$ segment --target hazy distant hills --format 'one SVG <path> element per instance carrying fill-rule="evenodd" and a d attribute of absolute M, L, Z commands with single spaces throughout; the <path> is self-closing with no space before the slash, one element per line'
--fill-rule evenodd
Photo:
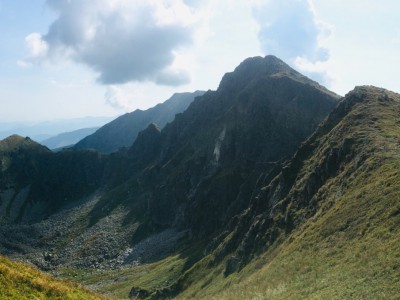
<path fill-rule="evenodd" d="M 398 246 L 400 242 L 400 123 L 400 95 L 380 88 L 359 86 L 342 98 L 299 73 L 274 56 L 247 58 L 232 72 L 225 75 L 216 91 L 209 91 L 198 97 L 162 129 L 152 122 L 145 125 L 125 151 L 103 154 L 95 150 L 70 149 L 55 153 L 27 138 L 12 136 L 0 142 L 0 252 L 15 258 L 22 258 L 56 274 L 91 286 L 116 298 L 171 299 L 257 299 L 264 296 L 269 299 L 309 299 L 396 298 L 400 292 Z"/>
<path fill-rule="evenodd" d="M 94 127 L 92 128 L 84 128 L 69 132 L 65 132 L 49 138 L 39 142 L 41 143 L 41 144 L 46 146 L 50 149 L 55 149 L 69 146 L 70 148 L 82 139 L 89 135 L 94 133 L 99 127 Z"/>
<path fill-rule="evenodd" d="M 188 107 L 195 97 L 203 95 L 204 91 L 197 91 L 193 93 L 176 93 L 169 99 L 147 110 L 136 110 L 121 116 L 100 128 L 94 133 L 84 138 L 75 145 L 75 149 L 94 149 L 104 153 L 110 153 L 115 151 L 122 147 L 126 147 L 131 146 L 140 131 L 147 127 L 151 123 L 155 123 L 162 129 L 167 123 L 172 121 L 177 113 L 181 113 Z"/>
<path fill-rule="evenodd" d="M 44 122 L 18 123 L 0 123 L 0 140 L 14 134 L 22 136 L 27 136 L 36 141 L 42 141 L 61 133 L 69 132 L 80 129 L 84 128 L 88 128 L 99 127 L 114 119 L 116 117 L 83 117 L 85 118 L 80 118 L 61 120 L 48 121 Z"/>

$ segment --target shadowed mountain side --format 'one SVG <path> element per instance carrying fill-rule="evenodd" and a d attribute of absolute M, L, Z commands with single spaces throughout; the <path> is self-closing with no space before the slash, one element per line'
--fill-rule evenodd
<path fill-rule="evenodd" d="M 133 191 L 138 199 L 146 198 L 149 224 L 152 228 L 163 228 L 171 226 L 192 229 L 194 234 L 202 238 L 213 232 L 241 210 L 246 208 L 250 197 L 256 185 L 260 185 L 278 165 L 293 155 L 300 143 L 306 139 L 336 104 L 338 97 L 298 73 L 275 57 L 269 56 L 265 58 L 257 57 L 246 60 L 232 73 L 225 75 L 218 90 L 214 92 L 210 91 L 195 100 L 184 113 L 177 115 L 174 121 L 166 126 L 157 138 L 147 139 L 146 151 L 137 139 L 129 153 L 137 152 L 138 147 L 147 155 L 145 159 L 137 157 L 139 163 L 143 165 L 142 172 L 137 179 L 141 187 Z M 117 206 L 120 199 L 111 199 L 105 203 L 101 203 L 98 208 Z M 128 205 L 134 203 L 134 199 L 129 198 L 124 203 Z"/>
<path fill-rule="evenodd" d="M 15 135 L 0 141 L 0 223 L 29 222 L 39 221 L 55 212 L 62 207 L 96 190 L 103 182 L 103 171 L 106 164 L 106 158 L 94 151 L 63 151 L 55 154 L 45 147 L 29 139 Z"/>
<path fill-rule="evenodd" d="M 103 126 L 94 133 L 86 137 L 77 143 L 73 148 L 80 149 L 94 149 L 106 153 L 110 153 L 116 151 L 122 147 L 127 147 L 131 146 L 140 131 L 146 128 L 150 123 L 154 123 L 163 128 L 167 123 L 172 121 L 177 113 L 183 112 L 195 98 L 204 94 L 204 91 L 197 91 L 193 93 L 176 93 L 169 99 L 164 102 L 144 111 L 140 110 L 136 110 L 121 116 L 107 124 Z"/>

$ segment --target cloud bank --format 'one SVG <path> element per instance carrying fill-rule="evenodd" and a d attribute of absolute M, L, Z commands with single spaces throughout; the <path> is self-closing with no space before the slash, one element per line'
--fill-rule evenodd
<path fill-rule="evenodd" d="M 50 26 L 48 31 L 44 36 L 34 32 L 25 39 L 31 55 L 22 62 L 26 64 L 33 64 L 48 61 L 56 62 L 68 59 L 87 66 L 98 74 L 98 82 L 102 84 L 121 84 L 133 81 L 152 81 L 161 84 L 176 86 L 190 81 L 189 75 L 186 70 L 171 68 L 177 52 L 183 47 L 191 44 L 194 30 L 192 25 L 194 17 L 191 8 L 180 0 L 137 0 L 133 1 L 123 0 L 47 0 L 48 6 L 57 13 L 58 17 Z"/>

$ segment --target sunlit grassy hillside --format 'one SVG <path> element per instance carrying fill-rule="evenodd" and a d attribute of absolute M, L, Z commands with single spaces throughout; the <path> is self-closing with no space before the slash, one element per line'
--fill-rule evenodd
<path fill-rule="evenodd" d="M 11 299 L 19 300 L 46 299 L 74 300 L 97 299 L 106 299 L 92 293 L 77 285 L 69 282 L 61 281 L 55 279 L 35 269 L 0 256 L 0 299 L 4 300 Z"/>

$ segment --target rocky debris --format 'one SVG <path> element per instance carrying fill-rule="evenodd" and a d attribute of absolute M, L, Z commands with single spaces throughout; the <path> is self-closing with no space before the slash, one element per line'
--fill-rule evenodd
<path fill-rule="evenodd" d="M 175 250 L 177 243 L 180 239 L 186 235 L 187 231 L 183 231 L 179 232 L 175 229 L 167 229 L 157 234 L 155 234 L 149 237 L 130 248 L 126 250 L 125 255 L 124 262 L 127 263 L 134 263 L 132 262 L 145 263 L 150 262 L 162 259 L 170 254 Z"/>
<path fill-rule="evenodd" d="M 57 273 L 57 269 L 64 268 L 95 269 L 93 270 L 124 268 L 142 263 L 151 262 L 166 257 L 174 251 L 179 240 L 184 236 L 186 232 L 179 232 L 174 229 L 168 229 L 153 235 L 134 245 L 128 244 L 137 229 L 137 224 L 123 224 L 127 211 L 117 207 L 107 216 L 101 219 L 92 226 L 88 226 L 87 215 L 99 201 L 98 193 L 90 197 L 85 199 L 72 208 L 66 209 L 39 223 L 29 225 L 25 224 L 0 225 L 0 253 L 5 254 L 11 257 L 30 261 L 42 269 Z"/>
<path fill-rule="evenodd" d="M 150 292 L 142 288 L 138 287 L 133 287 L 130 292 L 129 294 L 129 298 L 132 299 L 144 299 L 149 297 L 150 296 Z"/>

